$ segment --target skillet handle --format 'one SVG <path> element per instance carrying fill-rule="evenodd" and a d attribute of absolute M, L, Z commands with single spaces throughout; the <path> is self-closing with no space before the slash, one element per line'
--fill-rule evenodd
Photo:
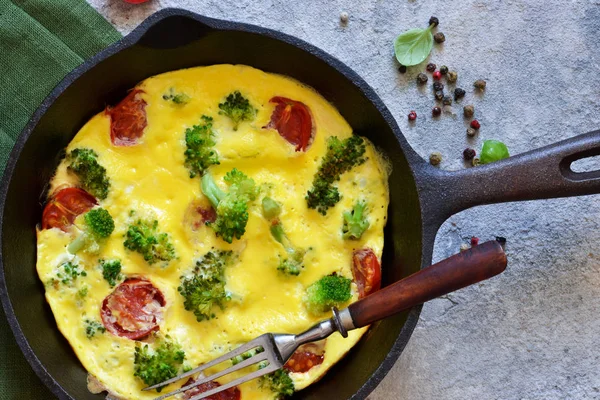
<path fill-rule="evenodd" d="M 571 168 L 572 162 L 585 158 L 600 155 L 600 129 L 568 139 L 545 147 L 489 164 L 457 171 L 443 171 L 428 165 L 421 165 L 417 179 L 421 190 L 424 216 L 434 225 L 439 225 L 450 216 L 458 212 L 477 205 L 515 201 L 554 198 L 585 195 L 600 193 L 600 171 L 576 173 Z"/>
<path fill-rule="evenodd" d="M 504 271 L 507 263 L 506 255 L 498 242 L 494 241 L 489 241 L 448 258 L 407 277 L 368 296 L 352 304 L 348 308 L 354 327 L 359 328 L 395 314 L 435 298 L 492 277 Z"/>

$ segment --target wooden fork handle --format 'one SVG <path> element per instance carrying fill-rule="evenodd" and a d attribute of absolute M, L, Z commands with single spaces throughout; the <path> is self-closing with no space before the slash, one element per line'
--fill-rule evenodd
<path fill-rule="evenodd" d="M 507 264 L 506 256 L 500 244 L 495 241 L 489 241 L 453 256 L 428 267 L 372 294 L 352 304 L 348 307 L 353 323 L 356 328 L 362 327 L 430 300 L 492 277 L 504 271 Z"/>

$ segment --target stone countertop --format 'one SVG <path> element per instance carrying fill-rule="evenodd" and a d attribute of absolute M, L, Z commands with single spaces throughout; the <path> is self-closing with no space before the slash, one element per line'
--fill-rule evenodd
<path fill-rule="evenodd" d="M 442 169 L 463 169 L 462 150 L 469 145 L 479 150 L 482 140 L 492 138 L 504 141 L 514 155 L 600 128 L 600 4 L 599 0 L 565 1 L 520 0 L 490 1 L 379 0 L 314 2 L 252 1 L 153 0 L 141 5 L 128 5 L 119 0 L 88 0 L 125 35 L 155 10 L 166 7 L 181 7 L 212 17 L 251 23 L 288 33 L 318 46 L 349 65 L 375 89 L 396 118 L 409 143 L 424 157 L 434 150 L 443 153 Z M 478 207 L 453 216 L 439 229 L 433 258 L 437 261 L 454 253 L 474 235 L 485 241 L 499 235 L 507 238 L 508 270 L 500 277 L 425 304 L 416 331 L 394 368 L 369 398 L 373 400 L 402 399 L 422 400 L 437 399 L 600 399 L 600 196 L 538 201 Z M 411 67 L 406 74 L 398 74 L 391 42 L 401 32 L 412 27 L 425 27 L 431 14 L 438 17 L 447 42 L 434 47 L 429 61 L 458 70 L 458 84 L 468 91 L 462 104 L 473 103 L 482 128 L 474 141 L 467 141 L 460 107 L 436 120 L 431 119 L 432 93 L 416 88 L 415 77 L 426 66 Z M 480 96 L 472 95 L 472 81 L 481 78 L 488 80 L 487 90 Z M 406 115 L 414 108 L 420 116 L 415 124 L 409 124 Z M 338 18 L 343 10 L 351 15 L 346 26 L 341 25 Z"/>

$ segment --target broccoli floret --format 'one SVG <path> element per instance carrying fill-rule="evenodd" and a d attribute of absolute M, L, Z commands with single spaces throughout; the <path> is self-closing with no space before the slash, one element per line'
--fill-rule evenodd
<path fill-rule="evenodd" d="M 208 167 L 219 164 L 219 158 L 217 153 L 214 149 L 216 142 L 214 139 L 215 134 L 212 128 L 213 118 L 206 116 L 202 116 L 202 121 L 200 125 L 195 125 L 191 128 L 186 129 L 185 135 L 186 145 L 186 149 L 184 153 L 185 159 L 185 166 L 190 170 L 190 179 L 198 175 L 202 176 Z"/>
<path fill-rule="evenodd" d="M 155 343 L 155 349 L 153 350 L 146 344 L 142 345 L 138 342 L 136 345 L 134 356 L 134 376 L 139 378 L 147 385 L 151 386 L 172 378 L 178 375 L 182 369 L 182 365 L 185 358 L 185 353 L 179 345 L 171 341 L 167 338 Z M 160 392 L 162 388 L 158 388 L 156 392 Z"/>
<path fill-rule="evenodd" d="M 370 225 L 365 212 L 366 206 L 366 202 L 357 202 L 351 211 L 343 213 L 344 221 L 342 231 L 344 239 L 358 240 L 369 227 Z"/>
<path fill-rule="evenodd" d="M 162 96 L 164 100 L 168 101 L 172 101 L 174 103 L 178 105 L 185 104 L 190 101 L 190 96 L 184 93 L 176 93 L 174 89 L 170 88 L 168 93 L 167 93 Z"/>
<path fill-rule="evenodd" d="M 111 235 L 114 230 L 115 226 L 113 218 L 107 210 L 102 208 L 95 208 L 83 215 L 83 231 L 74 241 L 70 243 L 67 249 L 71 254 L 75 254 L 83 249 L 85 251 L 92 254 L 98 253 L 104 241 Z"/>
<path fill-rule="evenodd" d="M 68 154 L 67 158 L 70 162 L 68 168 L 74 172 L 78 177 L 83 188 L 97 198 L 103 200 L 107 198 L 110 187 L 110 181 L 106 174 L 106 170 L 103 166 L 99 164 L 97 159 L 98 155 L 94 150 L 85 148 L 78 148 L 73 150 Z"/>
<path fill-rule="evenodd" d="M 126 234 L 126 239 L 123 244 L 125 248 L 140 253 L 149 264 L 153 264 L 160 261 L 168 262 L 176 257 L 175 251 L 168 234 L 158 232 L 158 220 L 151 221 L 139 219 L 131 225 L 130 225 Z"/>
<path fill-rule="evenodd" d="M 48 284 L 53 287 L 57 288 L 59 283 L 68 286 L 72 286 L 79 276 L 86 277 L 87 275 L 86 271 L 81 269 L 78 264 L 71 262 L 67 262 L 60 265 L 57 269 L 56 278 L 51 278 Z"/>
<path fill-rule="evenodd" d="M 248 121 L 253 120 L 256 114 L 256 110 L 244 96 L 238 91 L 234 91 L 226 97 L 225 101 L 219 104 L 219 114 L 225 115 L 233 121 L 234 129 L 236 132 L 241 121 Z"/>
<path fill-rule="evenodd" d="M 98 333 L 102 334 L 106 332 L 106 328 L 100 323 L 96 321 L 88 319 L 85 319 L 84 323 L 85 331 L 87 338 L 90 339 L 96 335 Z"/>
<path fill-rule="evenodd" d="M 232 263 L 233 252 L 229 251 L 211 251 L 198 260 L 190 276 L 181 276 L 181 284 L 177 289 L 184 299 L 184 308 L 189 311 L 193 312 L 198 322 L 211 319 L 215 317 L 215 307 L 219 307 L 222 311 L 225 307 L 225 303 L 231 299 L 230 295 L 225 291 L 225 267 Z"/>
<path fill-rule="evenodd" d="M 118 281 L 120 281 L 123 277 L 121 273 L 122 266 L 120 260 L 99 260 L 102 270 L 103 278 L 108 282 L 111 287 L 114 287 Z"/>
<path fill-rule="evenodd" d="M 271 234 L 275 240 L 282 244 L 287 254 L 287 257 L 281 257 L 280 262 L 277 268 L 280 271 L 288 275 L 298 275 L 303 267 L 303 261 L 305 253 L 303 249 L 296 248 L 291 242 L 287 236 L 280 221 L 278 220 L 274 220 L 271 225 Z"/>
<path fill-rule="evenodd" d="M 243 361 L 244 361 L 252 357 L 257 354 L 264 352 L 264 350 L 262 346 L 260 346 L 232 358 L 231 361 L 233 365 L 236 365 Z"/>
<path fill-rule="evenodd" d="M 351 280 L 342 276 L 336 275 L 328 275 L 320 279 L 308 287 L 304 299 L 304 303 L 310 313 L 317 314 L 327 311 L 335 306 L 338 307 L 351 299 Z"/>
<path fill-rule="evenodd" d="M 279 203 L 269 197 L 264 197 L 262 201 L 262 205 L 263 215 L 268 220 L 275 218 L 279 216 L 281 212 L 281 207 Z"/>
<path fill-rule="evenodd" d="M 77 294 L 80 299 L 84 299 L 88 294 L 89 290 L 88 286 L 84 284 L 78 291 Z"/>
<path fill-rule="evenodd" d="M 341 142 L 336 136 L 328 137 L 327 146 L 327 152 L 321 161 L 319 169 L 313 180 L 312 188 L 308 191 L 306 196 L 307 204 L 309 208 L 317 209 L 321 214 L 326 215 L 328 208 L 333 207 L 341 198 L 337 187 L 333 186 L 334 182 L 340 180 L 341 175 L 356 166 L 360 165 L 365 162 L 364 156 L 366 149 L 364 139 L 359 136 L 354 135 Z"/>
<path fill-rule="evenodd" d="M 265 375 L 260 378 L 260 386 L 265 387 L 275 393 L 277 399 L 293 395 L 295 390 L 293 381 L 285 370 L 280 369 L 272 373 Z"/>
<path fill-rule="evenodd" d="M 229 186 L 229 192 L 222 191 L 217 185 L 213 177 L 210 173 L 206 173 L 202 178 L 201 183 L 201 189 L 210 201 L 216 211 L 217 216 L 215 221 L 209 224 L 214 230 L 217 236 L 222 237 L 227 243 L 232 243 L 234 237 L 239 240 L 245 232 L 248 219 L 248 207 L 250 202 L 256 199 L 259 190 L 253 179 L 248 178 L 245 174 L 235 168 L 227 173 L 223 179 Z"/>

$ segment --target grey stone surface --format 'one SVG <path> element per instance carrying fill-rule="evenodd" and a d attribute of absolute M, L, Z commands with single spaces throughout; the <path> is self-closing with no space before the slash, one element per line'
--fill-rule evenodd
<path fill-rule="evenodd" d="M 436 149 L 445 156 L 441 168 L 452 170 L 464 168 L 460 153 L 466 145 L 480 149 L 482 139 L 493 138 L 505 141 L 514 155 L 600 127 L 600 2 L 596 0 L 563 1 L 483 0 L 453 1 L 449 0 L 361 1 L 339 0 L 326 2 L 290 1 L 232 1 L 156 0 L 132 7 L 119 0 L 89 0 L 93 5 L 125 34 L 154 11 L 164 7 L 183 7 L 209 16 L 257 24 L 295 35 L 333 54 L 358 72 L 373 86 L 395 116 L 411 145 L 424 157 Z M 396 399 L 600 399 L 600 196 L 487 206 L 461 212 L 443 225 L 437 237 L 434 257 L 437 261 L 456 252 L 472 235 L 487 240 L 497 235 L 506 236 L 509 268 L 502 276 L 426 304 L 414 335 L 392 372 L 370 396 L 371 400 Z M 468 142 L 460 108 L 436 121 L 429 118 L 433 101 L 430 91 L 416 88 L 414 76 L 425 67 L 414 67 L 401 76 L 393 59 L 392 42 L 397 34 L 408 28 L 425 26 L 431 14 L 438 16 L 447 39 L 443 46 L 435 45 L 430 61 L 446 65 L 459 72 L 459 85 L 468 91 L 463 103 L 472 103 L 483 126 L 474 142 Z M 483 95 L 473 95 L 471 83 L 477 78 L 487 79 L 488 87 Z M 406 114 L 414 108 L 420 116 L 415 124 L 408 124 Z M 349 12 L 349 23 L 344 27 L 338 22 L 341 11 Z"/>

